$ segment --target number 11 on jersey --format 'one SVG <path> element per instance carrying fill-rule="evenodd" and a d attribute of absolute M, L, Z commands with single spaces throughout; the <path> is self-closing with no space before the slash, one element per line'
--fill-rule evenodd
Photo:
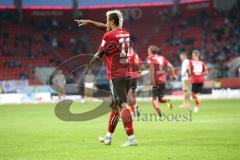
<path fill-rule="evenodd" d="M 120 38 L 119 41 L 120 47 L 121 45 L 121 50 L 120 57 L 126 57 L 127 56 L 126 49 L 126 45 L 129 51 L 129 47 L 130 39 L 129 38 L 123 39 L 125 38 Z"/>

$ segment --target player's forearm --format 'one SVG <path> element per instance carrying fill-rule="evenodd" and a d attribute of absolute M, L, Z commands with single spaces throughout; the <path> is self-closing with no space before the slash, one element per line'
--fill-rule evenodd
<path fill-rule="evenodd" d="M 175 68 L 172 66 L 170 67 L 171 77 L 173 80 L 176 80 L 177 78 L 175 71 Z"/>
<path fill-rule="evenodd" d="M 100 51 L 98 51 L 93 57 L 90 62 L 90 67 L 93 67 L 97 61 L 101 60 L 101 58 Z"/>
<path fill-rule="evenodd" d="M 106 31 L 107 30 L 107 26 L 103 23 L 95 21 L 89 20 L 88 19 L 88 24 L 89 24 L 101 30 Z"/>
<path fill-rule="evenodd" d="M 170 68 L 170 72 L 173 79 L 177 78 L 176 77 L 175 69 L 172 64 L 169 63 L 168 66 Z"/>
<path fill-rule="evenodd" d="M 176 77 L 176 75 L 174 67 L 171 68 L 171 73 L 173 77 Z"/>
<path fill-rule="evenodd" d="M 173 80 L 176 80 L 177 78 L 177 76 L 174 69 L 172 71 L 172 76 Z"/>
<path fill-rule="evenodd" d="M 100 59 L 102 59 L 106 53 L 105 51 L 99 48 L 99 49 L 95 55 L 93 55 Z"/>
<path fill-rule="evenodd" d="M 94 56 L 95 57 L 99 59 L 101 59 L 100 54 L 98 51 Z"/>

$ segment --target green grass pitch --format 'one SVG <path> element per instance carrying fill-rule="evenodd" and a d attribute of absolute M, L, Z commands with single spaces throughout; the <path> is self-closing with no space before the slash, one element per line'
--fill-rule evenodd
<path fill-rule="evenodd" d="M 145 160 L 191 160 L 201 160 L 205 159 L 210 160 L 235 160 L 240 159 L 240 100 L 207 100 L 203 102 L 199 113 L 192 113 L 192 121 L 152 121 L 144 119 L 140 119 L 140 121 L 135 120 L 135 133 L 138 143 L 138 147 L 131 147 L 123 148 L 119 146 L 127 139 L 121 122 L 119 123 L 113 138 L 113 142 L 111 146 L 106 146 L 98 142 L 98 135 L 105 135 L 108 121 L 108 114 L 102 117 L 86 122 L 65 122 L 58 119 L 54 113 L 55 104 L 34 104 L 0 105 L 0 160 L 36 160 L 57 160 L 61 159 L 72 160 L 114 160 L 118 159 Z M 82 112 L 90 109 L 97 105 L 96 103 L 87 103 L 83 104 L 75 103 L 71 109 L 74 112 Z M 142 109 L 142 113 L 146 114 L 155 113 L 150 102 L 141 102 Z M 189 114 L 189 111 L 184 110 L 177 107 L 181 101 L 173 101 L 175 107 L 172 114 Z M 171 114 L 165 105 L 161 105 L 166 113 Z"/>

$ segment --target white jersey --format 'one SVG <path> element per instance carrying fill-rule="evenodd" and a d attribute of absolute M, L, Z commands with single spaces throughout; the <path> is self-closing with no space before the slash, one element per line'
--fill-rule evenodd
<path fill-rule="evenodd" d="M 189 80 L 189 72 L 188 74 L 189 61 L 190 60 L 186 59 L 184 60 L 183 60 L 181 68 L 181 79 L 182 81 L 187 80 Z"/>

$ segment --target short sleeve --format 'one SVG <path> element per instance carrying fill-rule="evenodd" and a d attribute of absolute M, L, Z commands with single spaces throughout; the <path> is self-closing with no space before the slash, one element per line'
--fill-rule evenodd
<path fill-rule="evenodd" d="M 109 40 L 109 34 L 107 33 L 105 33 L 102 39 L 101 45 L 100 48 L 102 50 L 106 50 L 107 48 L 107 44 Z"/>
<path fill-rule="evenodd" d="M 169 62 L 165 57 L 163 61 L 164 66 L 166 66 L 170 63 Z"/>

